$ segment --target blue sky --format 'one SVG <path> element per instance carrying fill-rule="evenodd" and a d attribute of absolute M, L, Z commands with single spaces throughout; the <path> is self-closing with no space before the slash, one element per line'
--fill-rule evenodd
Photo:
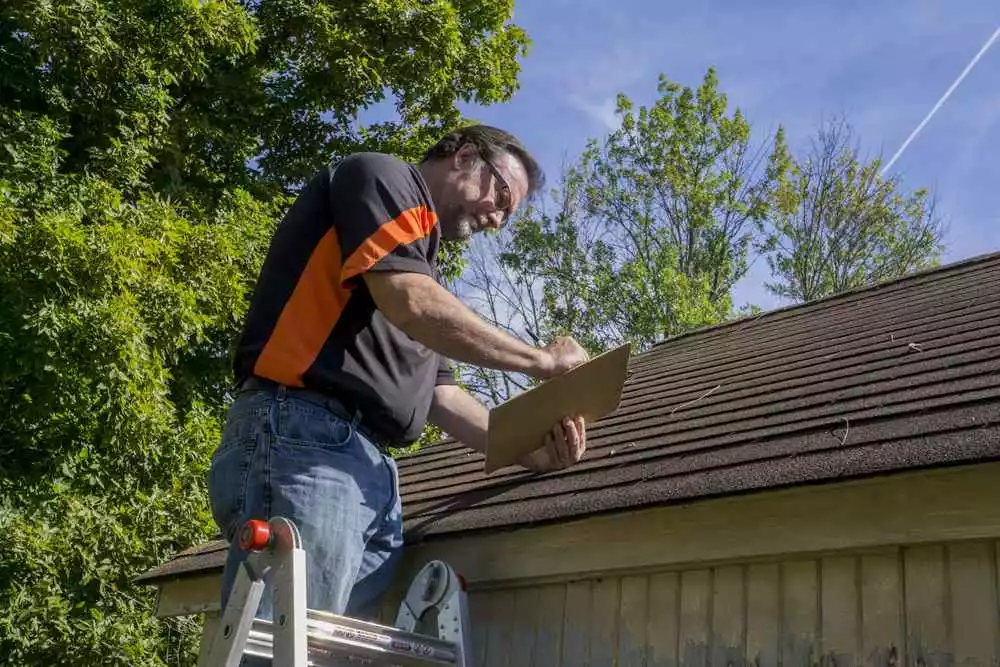
<path fill-rule="evenodd" d="M 707 68 L 715 67 L 731 107 L 740 107 L 758 132 L 772 132 L 779 124 L 785 128 L 792 151 L 802 148 L 823 118 L 843 114 L 853 125 L 865 153 L 881 152 L 887 161 L 1000 24 L 1000 3 L 995 0 L 925 0 L 811 3 L 786 1 L 657 3 L 650 0 L 518 0 L 514 20 L 528 31 L 534 45 L 523 63 L 520 92 L 506 105 L 463 109 L 468 115 L 515 132 L 530 146 L 554 181 L 563 158 L 576 158 L 588 139 L 604 136 L 613 122 L 614 95 L 622 91 L 639 104 L 654 101 L 659 73 L 683 85 L 698 86 Z M 1000 41 L 991 48 L 893 166 L 907 189 L 928 186 L 937 195 L 939 208 L 949 226 L 946 263 L 1000 249 Z M 783 305 L 761 287 L 768 271 L 761 260 L 733 293 L 737 304 L 751 302 L 766 308 Z"/>

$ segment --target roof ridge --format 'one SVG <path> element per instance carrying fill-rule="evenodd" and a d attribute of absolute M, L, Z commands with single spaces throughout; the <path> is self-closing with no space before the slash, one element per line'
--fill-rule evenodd
<path fill-rule="evenodd" d="M 877 283 L 858 287 L 831 295 L 804 302 L 763 311 L 755 315 L 750 315 L 711 325 L 704 326 L 677 334 L 654 344 L 633 358 L 647 354 L 658 348 L 688 337 L 760 320 L 770 316 L 788 313 L 855 297 L 866 292 L 871 292 L 937 274 L 945 274 L 978 264 L 1000 260 L 1000 250 L 973 256 L 949 263 L 936 266 Z"/>

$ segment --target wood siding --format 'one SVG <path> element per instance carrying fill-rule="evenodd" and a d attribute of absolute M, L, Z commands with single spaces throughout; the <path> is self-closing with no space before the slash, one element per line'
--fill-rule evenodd
<path fill-rule="evenodd" d="M 637 666 L 656 667 L 903 667 L 994 667 L 1000 663 L 1000 599 L 997 585 L 999 542 L 977 540 L 715 565 L 649 573 L 473 591 L 470 600 L 474 633 L 475 667 Z"/>

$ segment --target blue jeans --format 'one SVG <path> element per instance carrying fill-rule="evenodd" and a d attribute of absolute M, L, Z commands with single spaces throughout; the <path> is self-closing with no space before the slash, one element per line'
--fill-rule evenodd
<path fill-rule="evenodd" d="M 243 392 L 229 408 L 221 441 L 212 458 L 209 476 L 209 493 L 213 517 L 230 544 L 223 577 L 222 604 L 224 608 L 245 553 L 236 545 L 239 528 L 248 520 L 282 516 L 294 521 L 301 534 L 307 562 L 307 607 L 367 619 L 377 618 L 381 594 L 390 586 L 402 549 L 402 526 L 397 467 L 393 459 L 360 433 L 355 424 L 333 413 L 318 394 L 281 389 Z M 256 617 L 271 619 L 271 595 L 267 586 Z"/>

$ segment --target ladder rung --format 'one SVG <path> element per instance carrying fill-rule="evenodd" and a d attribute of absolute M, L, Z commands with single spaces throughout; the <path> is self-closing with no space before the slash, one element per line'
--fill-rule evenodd
<path fill-rule="evenodd" d="M 308 653 L 309 665 L 321 666 L 331 664 L 332 660 L 348 657 L 358 657 L 379 661 L 374 664 L 395 665 L 402 667 L 421 667 L 437 665 L 455 665 L 458 661 L 458 651 L 453 643 L 430 636 L 408 632 L 391 627 L 309 609 L 307 613 Z M 245 654 L 272 659 L 272 622 L 255 619 L 246 644 Z"/>

